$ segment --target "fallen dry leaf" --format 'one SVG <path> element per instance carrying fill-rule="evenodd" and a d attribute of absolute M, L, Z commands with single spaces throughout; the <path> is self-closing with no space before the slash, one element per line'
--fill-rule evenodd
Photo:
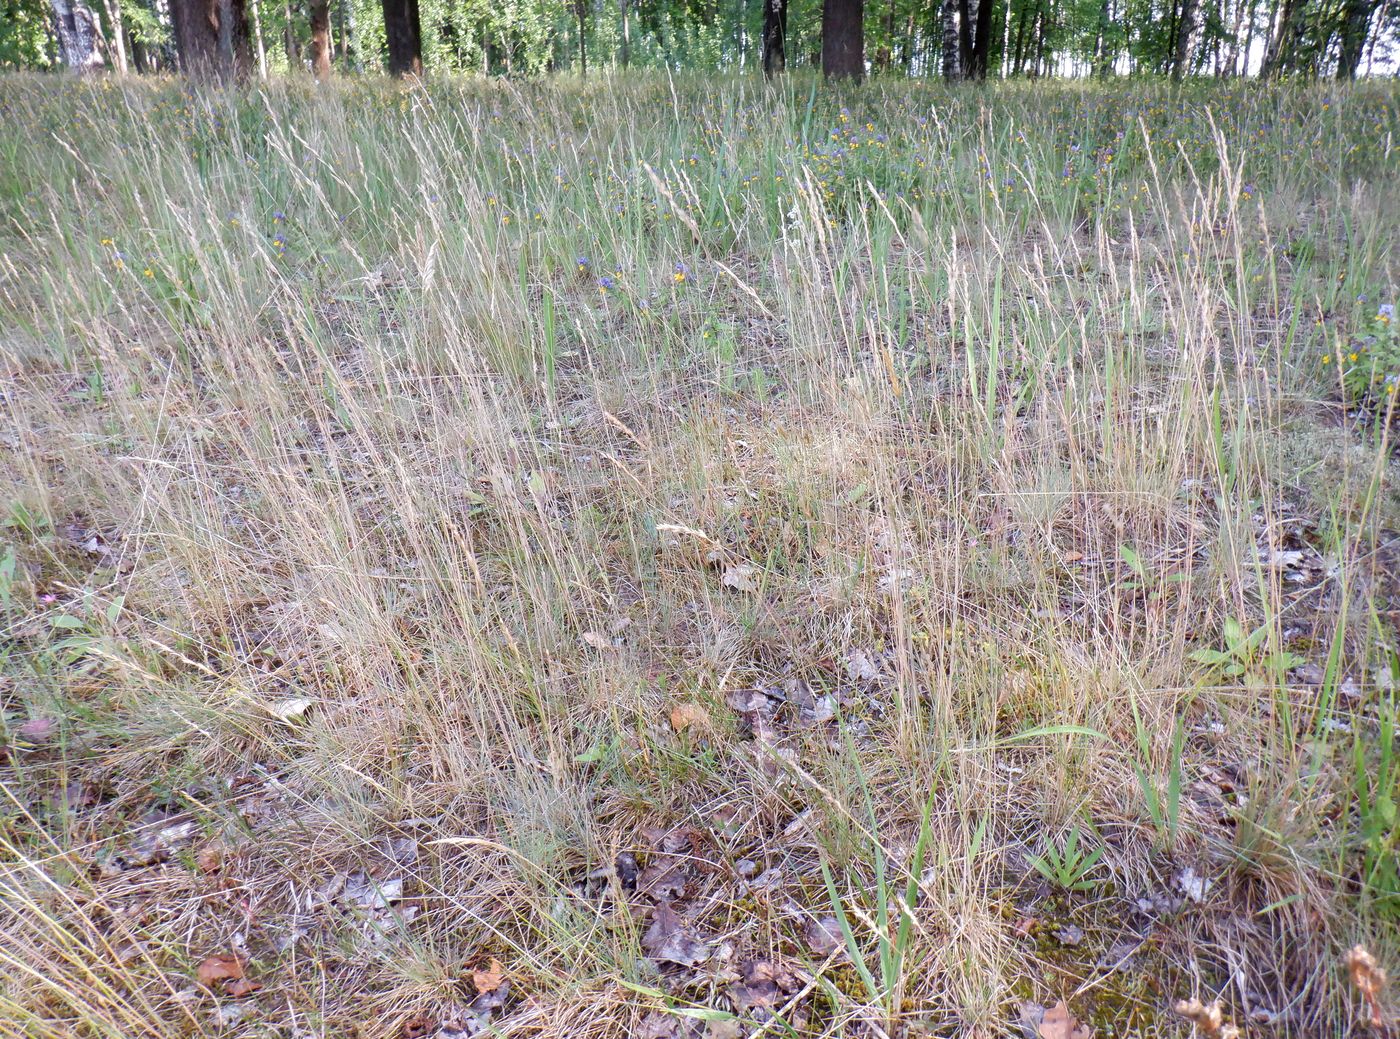
<path fill-rule="evenodd" d="M 856 649 L 849 654 L 846 660 L 846 670 L 852 680 L 864 682 L 873 682 L 879 679 L 880 672 L 878 666 L 864 650 Z"/>
<path fill-rule="evenodd" d="M 1039 1039 L 1090 1039 L 1094 1031 L 1088 1026 L 1080 1022 L 1070 1012 L 1066 1002 L 1062 1000 L 1046 1010 L 1038 1028 Z"/>
<path fill-rule="evenodd" d="M 709 714 L 703 706 L 691 701 L 678 703 L 670 712 L 670 723 L 674 731 L 679 733 L 691 728 L 701 732 L 710 730 L 711 722 Z"/>
<path fill-rule="evenodd" d="M 654 1011 L 644 1018 L 636 1030 L 631 1033 L 632 1039 L 708 1039 L 708 1031 L 703 1022 L 697 1019 L 663 1011 Z"/>
<path fill-rule="evenodd" d="M 1387 1025 L 1381 1003 L 1381 996 L 1387 980 L 1387 975 L 1374 956 L 1364 946 L 1357 944 L 1347 952 L 1344 960 L 1352 983 L 1365 1002 L 1368 1013 L 1368 1024 L 1373 1030 L 1383 1033 Z"/>
<path fill-rule="evenodd" d="M 693 937 L 669 902 L 661 902 L 652 911 L 652 922 L 641 940 L 641 945 L 651 959 L 683 966 L 694 966 L 708 959 L 711 953 L 709 946 Z"/>
<path fill-rule="evenodd" d="M 233 953 L 214 954 L 201 962 L 197 970 L 197 978 L 201 985 L 211 989 L 221 987 L 224 983 L 241 979 L 245 977 L 242 961 Z"/>
<path fill-rule="evenodd" d="M 827 956 L 844 946 L 844 937 L 837 920 L 833 915 L 817 918 L 810 918 L 805 921 L 803 928 L 803 935 L 810 951 L 817 956 Z"/>
<path fill-rule="evenodd" d="M 1177 884 L 1182 893 L 1193 902 L 1199 904 L 1204 903 L 1209 892 L 1214 885 L 1209 879 L 1201 876 L 1192 868 L 1188 866 L 1176 878 Z"/>
<path fill-rule="evenodd" d="M 242 1023 L 249 1015 L 250 1010 L 246 1005 L 230 1004 L 226 1003 L 215 1006 L 210 1013 L 210 1020 L 216 1029 L 230 1029 Z"/>
<path fill-rule="evenodd" d="M 503 979 L 493 990 L 479 994 L 471 1003 L 469 1009 L 472 1013 L 484 1018 L 489 1018 L 491 1011 L 501 1008 L 506 1002 L 509 996 L 511 987 L 508 979 Z"/>
<path fill-rule="evenodd" d="M 274 701 L 266 705 L 267 711 L 280 721 L 289 724 L 301 720 L 308 710 L 315 705 L 315 700 L 308 697 L 291 697 Z"/>
<path fill-rule="evenodd" d="M 582 634 L 581 638 L 584 643 L 595 650 L 604 651 L 610 650 L 614 648 L 612 641 L 606 636 L 597 632 L 587 631 Z"/>
<path fill-rule="evenodd" d="M 659 902 L 668 902 L 683 895 L 688 885 L 688 881 L 683 863 L 666 859 L 648 865 L 636 879 L 635 886 L 638 893 L 646 895 Z"/>
<path fill-rule="evenodd" d="M 496 991 L 502 984 L 505 978 L 503 965 L 495 957 L 491 957 L 484 968 L 473 969 L 471 973 L 471 981 L 478 994 L 486 994 Z"/>
<path fill-rule="evenodd" d="M 766 959 L 756 959 L 745 962 L 741 967 L 741 980 L 730 987 L 729 995 L 736 1009 L 742 1013 L 771 1010 L 783 1002 L 800 987 L 791 972 Z"/>
<path fill-rule="evenodd" d="M 262 984 L 245 977 L 241 977 L 226 982 L 223 989 L 224 993 L 233 998 L 243 998 L 256 992 L 262 988 Z"/>
<path fill-rule="evenodd" d="M 380 881 L 361 871 L 347 875 L 344 881 L 343 896 L 346 900 L 361 908 L 372 909 L 384 909 L 403 898 L 404 879 L 396 878 Z"/>
<path fill-rule="evenodd" d="M 743 592 L 756 592 L 759 588 L 759 582 L 756 576 L 756 569 L 752 564 L 743 563 L 727 568 L 722 574 L 721 583 L 726 587 Z"/>
<path fill-rule="evenodd" d="M 216 845 L 209 845 L 200 849 L 195 856 L 195 862 L 200 871 L 206 874 L 215 874 L 221 869 L 223 861 L 223 850 Z"/>
<path fill-rule="evenodd" d="M 21 724 L 15 730 L 18 736 L 29 743 L 36 744 L 44 743 L 56 733 L 58 726 L 57 720 L 51 718 L 41 717 L 32 719 Z"/>
<path fill-rule="evenodd" d="M 1241 1033 L 1237 1027 L 1224 1021 L 1220 1003 L 1217 1001 L 1209 1005 L 1204 1004 L 1198 999 L 1194 998 L 1189 1000 L 1180 1000 L 1174 1006 L 1174 1011 L 1194 1025 L 1201 1039 L 1238 1039 Z"/>
<path fill-rule="evenodd" d="M 400 1039 L 422 1039 L 433 1034 L 437 1029 L 437 1022 L 426 1015 L 417 1015 L 404 1021 L 399 1030 Z"/>

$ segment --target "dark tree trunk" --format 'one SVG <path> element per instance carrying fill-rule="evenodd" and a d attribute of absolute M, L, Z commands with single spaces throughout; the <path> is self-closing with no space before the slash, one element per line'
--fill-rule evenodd
<path fill-rule="evenodd" d="M 1261 76 L 1265 78 L 1276 77 L 1289 68 L 1292 63 L 1294 24 L 1298 11 L 1298 0 L 1284 0 L 1265 53 L 1261 69 Z"/>
<path fill-rule="evenodd" d="M 586 77 L 588 69 L 587 58 L 587 28 L 588 0 L 573 0 L 573 6 L 577 21 L 579 38 L 578 39 L 581 75 Z"/>
<path fill-rule="evenodd" d="M 1028 5 L 1022 4 L 1018 15 L 1014 51 L 1014 59 L 1012 69 L 1013 75 L 1021 76 L 1024 66 L 1026 32 L 1028 20 Z"/>
<path fill-rule="evenodd" d="M 1037 9 L 1036 38 L 1035 75 L 1040 76 L 1045 70 L 1045 50 L 1050 28 L 1048 13 L 1045 6 L 1044 0 Z"/>
<path fill-rule="evenodd" d="M 574 0 L 574 17 L 578 22 L 578 66 L 583 77 L 588 75 L 588 0 Z"/>
<path fill-rule="evenodd" d="M 1096 35 L 1094 57 L 1094 75 L 1099 78 L 1107 78 L 1111 70 L 1112 64 L 1108 37 L 1112 23 L 1111 14 L 1110 0 L 1101 0 Z"/>
<path fill-rule="evenodd" d="M 960 46 L 964 77 L 984 81 L 987 75 L 993 16 L 993 0 L 960 0 L 961 37 Z"/>
<path fill-rule="evenodd" d="M 787 0 L 764 0 L 764 9 L 762 50 L 762 62 L 765 76 L 771 77 L 784 71 L 786 64 L 785 43 L 786 39 L 788 10 Z"/>
<path fill-rule="evenodd" d="M 1246 13 L 1252 5 L 1252 0 L 1235 0 L 1236 4 L 1234 14 L 1233 27 L 1226 53 L 1225 63 L 1226 67 L 1224 74 L 1227 78 L 1232 77 L 1238 74 L 1238 64 L 1243 34 L 1245 30 L 1244 21 Z"/>
<path fill-rule="evenodd" d="M 317 80 L 324 81 L 330 78 L 331 70 L 330 23 L 329 0 L 310 0 L 309 18 L 311 35 L 312 70 Z"/>
<path fill-rule="evenodd" d="M 384 17 L 389 73 L 399 77 L 422 74 L 421 26 L 418 0 L 381 0 Z"/>
<path fill-rule="evenodd" d="M 1170 0 L 1170 7 L 1167 18 L 1167 36 L 1166 47 L 1157 56 L 1154 66 L 1154 71 L 1160 74 L 1169 74 L 1176 50 L 1176 42 L 1178 38 L 1179 15 L 1180 5 L 1179 0 Z"/>
<path fill-rule="evenodd" d="M 173 31 L 180 68 L 183 74 L 198 79 L 217 79 L 227 82 L 242 80 L 248 76 L 252 67 L 249 25 L 243 0 L 170 0 Z"/>
<path fill-rule="evenodd" d="M 1192 38 L 1194 34 L 1198 0 L 1182 0 L 1179 17 L 1177 21 L 1171 72 L 1171 77 L 1175 80 L 1179 80 L 1186 74 Z"/>
<path fill-rule="evenodd" d="M 864 0 L 823 0 L 821 65 L 824 74 L 829 78 L 846 78 L 859 81 L 864 75 L 864 39 L 863 34 Z"/>
<path fill-rule="evenodd" d="M 961 77 L 965 77 L 970 74 L 973 44 L 974 21 L 976 17 L 976 12 L 980 7 L 974 8 L 972 4 L 977 4 L 979 0 L 958 0 L 958 62 Z"/>
<path fill-rule="evenodd" d="M 1341 37 L 1336 74 L 1337 80 L 1354 80 L 1358 71 L 1368 35 L 1370 22 L 1376 8 L 1370 0 L 1348 0 L 1341 29 Z"/>

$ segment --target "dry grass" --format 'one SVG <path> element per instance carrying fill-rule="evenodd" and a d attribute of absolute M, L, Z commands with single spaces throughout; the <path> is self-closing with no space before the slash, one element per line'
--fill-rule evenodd
<path fill-rule="evenodd" d="M 1394 737 L 1400 505 L 1387 395 L 1346 399 L 1322 356 L 1390 334 L 1376 308 L 1395 299 L 1394 90 L 1025 86 L 953 93 L 923 84 L 877 83 L 843 98 L 737 80 L 495 83 L 272 85 L 254 96 L 187 98 L 172 84 L 85 85 L 18 77 L 0 81 L 5 525 L 0 546 L 4 720 L 0 1035 L 473 1035 L 565 1036 L 1012 1035 L 1058 1000 L 1104 1035 L 1185 1035 L 1172 1004 L 1193 997 L 1260 1035 L 1341 1035 L 1371 1019 L 1338 958 L 1359 941 L 1395 972 L 1397 907 Z M 228 952 L 262 988 L 238 1000 L 196 985 L 199 963 Z M 1067 835 L 1097 858 L 1076 872 Z"/>

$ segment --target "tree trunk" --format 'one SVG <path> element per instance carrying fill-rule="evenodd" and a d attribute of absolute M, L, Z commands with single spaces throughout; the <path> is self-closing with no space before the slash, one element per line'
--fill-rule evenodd
<path fill-rule="evenodd" d="M 964 72 L 966 76 L 975 80 L 985 80 L 987 76 L 994 9 L 993 0 L 964 0 L 963 19 L 972 27 Z M 969 8 L 969 4 L 975 5 L 975 10 Z"/>
<path fill-rule="evenodd" d="M 1233 25 L 1225 61 L 1226 69 L 1225 73 L 1226 77 L 1233 77 L 1238 75 L 1238 68 L 1241 45 L 1241 37 L 1245 30 L 1244 20 L 1247 10 L 1250 14 L 1252 27 L 1252 10 L 1253 0 L 1236 0 Z"/>
<path fill-rule="evenodd" d="M 1050 29 L 1048 13 L 1046 9 L 1044 0 L 1042 0 L 1037 10 L 1035 72 L 1037 76 L 1044 74 L 1046 44 Z"/>
<path fill-rule="evenodd" d="M 1367 75 L 1371 74 L 1374 69 L 1375 50 L 1379 38 L 1384 34 L 1379 30 L 1370 35 L 1369 41 L 1366 47 L 1366 57 Z M 1377 19 L 1378 24 L 1383 27 L 1388 24 L 1391 0 L 1382 0 Z"/>
<path fill-rule="evenodd" d="M 260 78 L 267 79 L 267 58 L 259 5 L 258 0 L 249 0 L 249 15 L 253 32 L 258 72 Z"/>
<path fill-rule="evenodd" d="M 299 61 L 299 45 L 296 34 L 291 0 L 285 0 L 283 34 L 284 54 L 289 68 L 295 68 Z"/>
<path fill-rule="evenodd" d="M 248 78 L 252 65 L 249 25 L 243 0 L 171 0 L 171 16 L 180 70 L 184 75 L 197 79 L 233 82 Z"/>
<path fill-rule="evenodd" d="M 864 0 L 824 0 L 822 16 L 822 39 L 821 62 L 823 73 L 829 78 L 847 78 L 859 81 L 864 75 L 864 39 L 863 34 Z"/>
<path fill-rule="evenodd" d="M 873 66 L 881 71 L 888 71 L 892 66 L 894 57 L 893 46 L 895 31 L 895 0 L 887 0 L 887 6 L 884 21 L 882 38 L 873 58 Z"/>
<path fill-rule="evenodd" d="M 940 23 L 942 42 L 942 75 L 945 81 L 951 82 L 960 78 L 962 74 L 961 47 L 959 27 L 959 0 L 943 0 L 940 15 Z"/>
<path fill-rule="evenodd" d="M 1166 46 L 1158 55 L 1154 65 L 1154 72 L 1165 75 L 1171 73 L 1178 37 L 1180 0 L 1170 0 L 1170 7 L 1167 13 L 1167 35 Z"/>
<path fill-rule="evenodd" d="M 97 17 L 92 10 L 79 0 L 52 0 L 53 30 L 57 39 L 59 58 L 65 68 L 82 74 L 100 66 L 103 61 L 99 46 L 99 29 Z"/>
<path fill-rule="evenodd" d="M 1297 0 L 1283 0 L 1282 7 L 1265 53 L 1260 73 L 1262 78 L 1273 78 L 1285 71 L 1292 63 L 1293 24 L 1297 14 Z"/>
<path fill-rule="evenodd" d="M 630 62 L 630 10 L 631 0 L 618 0 L 618 4 L 621 18 L 620 63 L 623 69 L 629 68 Z"/>
<path fill-rule="evenodd" d="M 764 4 L 762 51 L 762 63 L 765 76 L 771 77 L 784 71 L 786 64 L 785 45 L 788 13 L 787 0 L 763 0 Z"/>
<path fill-rule="evenodd" d="M 331 53 L 329 0 L 310 0 L 309 17 L 311 36 L 311 53 L 313 74 L 318 81 L 327 81 L 331 74 Z"/>
<path fill-rule="evenodd" d="M 573 4 L 578 26 L 579 37 L 578 42 L 581 71 L 581 75 L 585 77 L 588 69 L 587 62 L 587 24 L 588 4 L 587 0 L 574 0 Z"/>
<path fill-rule="evenodd" d="M 1025 47 L 1028 16 L 1028 7 L 1023 3 L 1018 14 L 1017 23 L 1017 29 L 1014 47 L 1014 58 L 1012 66 L 1012 74 L 1018 76 L 1022 74 L 1024 66 Z"/>
<path fill-rule="evenodd" d="M 958 59 L 960 75 L 964 77 L 970 76 L 972 60 L 974 23 L 980 7 L 979 0 L 958 0 Z"/>
<path fill-rule="evenodd" d="M 1093 74 L 1098 78 L 1108 78 L 1112 63 L 1109 53 L 1108 35 L 1111 25 L 1111 15 L 1110 0 L 1101 0 L 1096 31 Z"/>
<path fill-rule="evenodd" d="M 1180 81 L 1187 70 L 1187 64 L 1190 56 L 1192 39 L 1194 32 L 1198 0 L 1182 0 L 1179 17 L 1176 27 L 1176 34 L 1171 73 L 1172 79 Z"/>
<path fill-rule="evenodd" d="M 1376 7 L 1370 0 L 1347 0 L 1341 32 L 1336 78 L 1340 80 L 1350 80 L 1356 77 L 1365 48 L 1370 22 Z"/>
<path fill-rule="evenodd" d="M 381 0 L 384 17 L 389 73 L 398 77 L 422 75 L 421 27 L 418 0 Z"/>
<path fill-rule="evenodd" d="M 120 0 L 104 0 L 104 6 L 111 34 L 112 44 L 112 55 L 117 73 L 124 75 L 128 72 L 127 54 L 122 10 Z"/>
<path fill-rule="evenodd" d="M 344 54 L 351 68 L 358 72 L 363 71 L 363 63 L 356 23 L 354 5 L 348 0 L 342 0 L 341 10 L 343 14 L 342 46 Z"/>

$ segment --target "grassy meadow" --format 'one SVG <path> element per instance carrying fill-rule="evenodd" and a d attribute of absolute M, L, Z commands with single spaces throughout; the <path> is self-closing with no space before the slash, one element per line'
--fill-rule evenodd
<path fill-rule="evenodd" d="M 1400 465 L 1395 458 L 1400 262 L 1400 95 L 1394 86 L 1025 83 L 975 89 L 883 79 L 843 93 L 797 74 L 785 80 L 637 75 L 580 81 L 274 82 L 240 93 L 191 94 L 175 82 L 0 78 L 0 1035 L 365 1037 L 1187 1037 L 1178 999 L 1221 1004 L 1202 1037 L 1383 1034 L 1391 996 L 1360 991 L 1343 957 L 1358 943 L 1393 973 L 1399 964 Z"/>

